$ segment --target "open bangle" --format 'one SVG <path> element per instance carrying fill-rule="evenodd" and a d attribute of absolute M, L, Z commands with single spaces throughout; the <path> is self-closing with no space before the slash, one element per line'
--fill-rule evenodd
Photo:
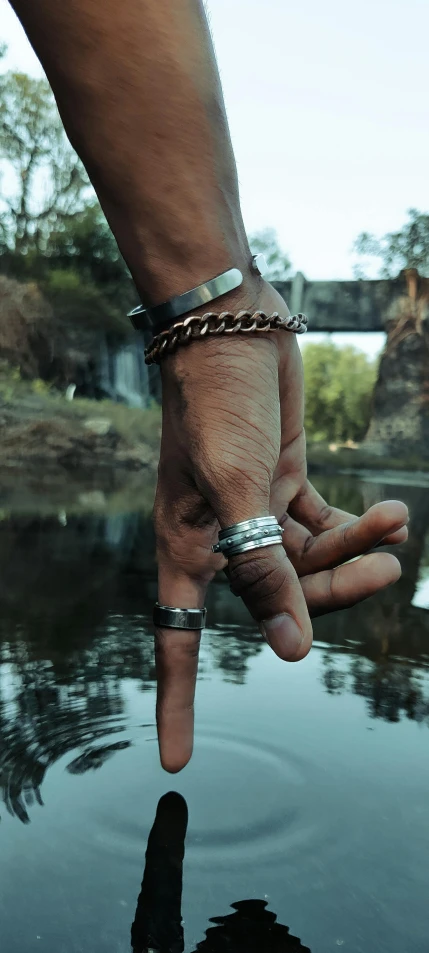
<path fill-rule="evenodd" d="M 208 304 L 212 301 L 239 287 L 243 282 L 243 274 L 238 268 L 232 268 L 184 293 L 173 297 L 164 303 L 147 308 L 140 304 L 127 314 L 136 330 L 151 330 L 155 336 L 172 325 L 178 318 Z M 259 254 L 252 257 L 250 266 L 251 270 L 262 276 L 267 272 L 268 266 L 264 255 Z"/>

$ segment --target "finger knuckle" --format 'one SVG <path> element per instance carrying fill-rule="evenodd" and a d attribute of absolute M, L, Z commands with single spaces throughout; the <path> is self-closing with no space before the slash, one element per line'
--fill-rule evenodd
<path fill-rule="evenodd" d="M 229 579 L 232 592 L 247 601 L 258 604 L 262 601 L 275 599 L 280 593 L 284 583 L 284 572 L 281 566 L 273 562 L 272 557 L 262 554 L 254 553 L 251 557 L 237 563 L 232 562 L 229 567 Z"/>
<path fill-rule="evenodd" d="M 321 508 L 319 512 L 319 518 L 318 516 L 320 526 L 322 527 L 330 524 L 334 511 L 333 507 L 328 504 L 324 504 Z"/>

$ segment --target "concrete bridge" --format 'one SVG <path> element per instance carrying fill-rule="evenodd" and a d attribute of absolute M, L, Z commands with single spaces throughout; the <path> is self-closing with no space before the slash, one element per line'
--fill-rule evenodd
<path fill-rule="evenodd" d="M 285 298 L 292 313 L 305 312 L 309 319 L 309 330 L 323 332 L 387 332 L 387 344 L 382 356 L 373 396 L 371 421 L 363 445 L 366 451 L 387 459 L 408 461 L 409 468 L 415 468 L 423 460 L 429 460 L 429 279 L 419 275 L 416 269 L 405 269 L 393 280 L 323 281 L 308 282 L 300 272 L 290 281 L 274 283 Z"/>
<path fill-rule="evenodd" d="M 386 330 L 386 323 L 392 315 L 396 301 L 406 295 L 414 301 L 421 297 L 429 298 L 429 279 L 422 278 L 415 269 L 408 269 L 401 272 L 397 278 L 385 280 L 315 281 L 308 281 L 302 273 L 298 272 L 293 279 L 283 282 L 274 282 L 275 286 L 285 298 L 292 314 L 303 312 L 309 317 L 309 331 L 340 332 L 378 332 Z"/>

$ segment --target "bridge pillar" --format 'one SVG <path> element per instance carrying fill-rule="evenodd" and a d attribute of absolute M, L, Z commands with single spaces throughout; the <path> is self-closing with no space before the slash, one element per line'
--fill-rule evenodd
<path fill-rule="evenodd" d="M 397 298 L 392 304 L 386 320 L 387 341 L 380 362 L 378 378 L 374 391 L 371 421 L 364 443 L 365 448 L 377 455 L 403 459 L 410 458 L 410 465 L 415 466 L 418 458 L 429 459 L 429 279 L 421 278 L 415 269 L 407 269 L 403 274 L 406 281 L 406 293 Z"/>

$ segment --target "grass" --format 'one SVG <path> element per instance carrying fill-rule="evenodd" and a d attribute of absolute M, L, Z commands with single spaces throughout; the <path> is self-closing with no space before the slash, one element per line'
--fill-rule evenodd
<path fill-rule="evenodd" d="M 33 458 L 35 465 L 40 466 L 45 448 L 47 460 L 54 461 L 57 446 L 60 457 L 63 442 L 88 440 L 88 421 L 109 421 L 108 434 L 117 434 L 122 452 L 141 453 L 141 460 L 146 453 L 149 468 L 155 475 L 161 431 L 161 408 L 155 402 L 147 409 L 131 409 L 124 405 L 107 400 L 98 401 L 80 398 L 70 401 L 43 380 L 22 380 L 19 370 L 0 362 L 0 415 L 3 419 L 3 456 L 5 463 L 8 453 L 25 458 L 29 444 L 39 442 L 39 459 Z M 429 460 L 409 456 L 405 459 L 374 455 L 361 446 L 355 449 L 340 447 L 335 451 L 330 450 L 328 444 L 309 440 L 308 445 L 308 460 L 310 472 L 357 472 L 361 471 L 429 473 Z M 104 467 L 105 477 L 110 466 L 113 471 L 119 459 L 109 448 L 108 436 L 103 457 L 103 437 L 93 438 L 100 451 L 99 464 Z M 100 469 L 88 450 L 83 456 L 82 475 L 93 470 L 99 479 Z M 64 478 L 73 480 L 65 464 Z M 117 487 L 119 500 L 123 503 L 121 487 Z M 133 483 L 132 494 L 138 485 L 138 481 Z M 2 464 L 0 447 L 0 469 Z M 148 498 L 153 494 L 151 488 Z"/>
<path fill-rule="evenodd" d="M 70 401 L 44 381 L 39 379 L 28 381 L 22 379 L 19 370 L 1 362 L 0 367 L 0 408 L 4 411 L 8 411 L 17 419 L 45 418 L 63 422 L 64 426 L 84 423 L 89 420 L 108 420 L 114 429 L 129 446 L 144 444 L 154 452 L 158 450 L 161 431 L 161 408 L 154 402 L 146 409 L 134 409 L 109 400 L 98 401 L 89 399 L 79 398 Z"/>

